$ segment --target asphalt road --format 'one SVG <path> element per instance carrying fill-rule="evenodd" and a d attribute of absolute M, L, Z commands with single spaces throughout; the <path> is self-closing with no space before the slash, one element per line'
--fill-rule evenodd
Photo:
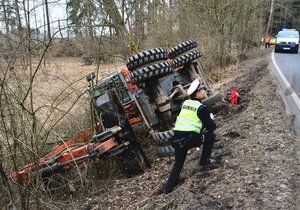
<path fill-rule="evenodd" d="M 271 55 L 273 66 L 273 71 L 283 91 L 283 95 L 287 104 L 287 108 L 293 116 L 293 121 L 295 134 L 298 136 L 297 140 L 299 146 L 300 140 L 300 82 L 300 54 L 298 50 L 298 54 L 282 53 L 276 53 L 272 52 L 272 57 Z M 295 198 L 296 206 L 300 206 L 300 198 L 299 189 L 297 189 Z M 299 162 L 300 160 L 300 152 L 297 148 L 296 152 L 296 156 Z M 299 187 L 299 177 L 297 177 L 296 181 Z"/>
<path fill-rule="evenodd" d="M 281 87 L 287 105 L 287 109 L 289 113 L 293 116 L 294 122 L 294 128 L 296 135 L 300 137 L 300 53 L 296 54 L 286 53 L 276 53 L 272 52 L 272 57 L 271 55 L 273 66 L 273 71 Z M 300 150 L 299 152 L 299 161 L 300 159 Z"/>
<path fill-rule="evenodd" d="M 293 89 L 299 98 L 300 98 L 300 52 L 297 53 L 299 54 L 294 54 L 283 52 L 285 53 L 274 53 L 274 58 L 278 66 L 287 80 L 290 84 Z"/>

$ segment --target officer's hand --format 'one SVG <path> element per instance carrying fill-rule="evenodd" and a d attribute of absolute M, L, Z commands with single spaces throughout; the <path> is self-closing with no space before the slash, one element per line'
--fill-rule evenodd
<path fill-rule="evenodd" d="M 213 120 L 214 120 L 214 116 L 211 112 L 210 114 L 210 118 Z"/>

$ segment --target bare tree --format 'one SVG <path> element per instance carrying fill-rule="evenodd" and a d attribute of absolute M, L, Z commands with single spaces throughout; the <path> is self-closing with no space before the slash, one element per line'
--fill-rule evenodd
<path fill-rule="evenodd" d="M 266 29 L 266 34 L 268 34 L 270 30 L 272 19 L 273 18 L 274 6 L 275 0 L 271 0 L 270 10 L 269 15 L 268 21 Z"/>
<path fill-rule="evenodd" d="M 14 3 L 16 14 L 17 21 L 18 31 L 21 31 L 22 27 L 22 23 L 20 13 L 19 5 L 19 1 L 17 0 L 15 0 Z"/>
<path fill-rule="evenodd" d="M 105 10 L 112 20 L 114 25 L 114 29 L 116 30 L 116 35 L 121 42 L 124 56 L 125 56 L 129 54 L 127 53 L 131 51 L 136 52 L 138 47 L 137 46 L 135 42 L 133 40 L 130 33 L 129 32 L 126 27 L 124 20 L 123 20 L 121 15 L 115 2 L 116 1 L 106 0 L 102 0 L 103 5 Z"/>
<path fill-rule="evenodd" d="M 6 33 L 9 33 L 9 22 L 7 14 L 7 7 L 6 2 L 7 1 L 3 0 L 2 1 L 3 15 L 5 26 Z"/>
<path fill-rule="evenodd" d="M 48 0 L 45 0 L 45 8 L 46 14 L 47 28 L 47 36 L 49 41 L 51 37 L 51 31 L 50 20 L 49 11 L 49 7 Z"/>

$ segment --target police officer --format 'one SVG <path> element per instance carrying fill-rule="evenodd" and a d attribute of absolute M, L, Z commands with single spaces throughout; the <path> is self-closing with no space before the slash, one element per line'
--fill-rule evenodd
<path fill-rule="evenodd" d="M 183 167 L 187 154 L 188 150 L 195 147 L 198 147 L 203 144 L 202 153 L 200 160 L 199 165 L 204 166 L 210 165 L 216 163 L 216 161 L 210 158 L 210 157 L 215 139 L 215 135 L 214 133 L 216 126 L 213 115 L 209 113 L 205 105 L 200 102 L 206 97 L 206 87 L 199 82 L 199 80 L 192 81 L 192 83 L 187 92 L 187 94 L 191 96 L 191 99 L 184 101 L 179 115 L 176 121 L 174 129 L 173 127 L 174 135 L 172 142 L 172 145 L 175 150 L 175 162 L 173 167 L 171 171 L 167 182 L 163 189 L 163 193 L 166 194 L 172 192 L 173 188 L 178 184 L 180 173 Z"/>

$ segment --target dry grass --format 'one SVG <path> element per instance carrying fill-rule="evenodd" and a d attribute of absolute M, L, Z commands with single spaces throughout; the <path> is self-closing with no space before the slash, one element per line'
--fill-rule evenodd
<path fill-rule="evenodd" d="M 37 91 L 37 93 L 42 99 L 51 101 L 62 89 L 72 84 L 71 87 L 73 91 L 84 92 L 87 88 L 87 83 L 84 77 L 89 73 L 96 70 L 97 65 L 85 66 L 81 64 L 81 58 L 76 58 L 66 57 L 64 58 L 52 58 L 46 62 L 46 67 L 42 67 L 40 73 L 37 78 L 35 82 L 35 88 Z M 101 76 L 108 75 L 118 70 L 122 64 L 104 64 L 100 66 L 99 71 Z"/>
<path fill-rule="evenodd" d="M 42 107 L 38 113 L 38 117 L 42 123 L 48 118 L 46 126 L 52 124 L 67 112 L 70 111 L 61 121 L 55 130 L 60 134 L 68 136 L 81 130 L 88 128 L 91 125 L 87 123 L 89 120 L 89 102 L 88 95 L 84 92 L 88 89 L 88 84 L 85 78 L 87 74 L 97 69 L 97 65 L 95 64 L 88 66 L 82 65 L 81 58 L 68 57 L 60 58 L 55 57 L 47 59 L 46 66 L 42 65 L 36 78 L 34 84 L 34 103 L 36 108 Z M 120 62 L 115 64 L 103 64 L 99 65 L 99 73 L 100 77 L 104 77 L 114 72 L 118 71 L 123 64 Z M 38 61 L 34 61 L 34 66 L 37 66 Z M 52 110 L 53 113 L 48 117 Z"/>
<path fill-rule="evenodd" d="M 66 57 L 62 58 L 53 57 L 55 58 L 47 58 L 46 65 L 42 64 L 34 80 L 33 87 L 33 97 L 34 109 L 38 110 L 35 117 L 39 120 L 38 127 L 42 133 L 41 138 L 36 141 L 39 145 L 39 151 L 36 153 L 36 148 L 32 148 L 30 142 L 24 142 L 22 137 L 15 142 L 22 144 L 17 144 L 11 139 L 5 142 L 1 142 L 4 147 L 1 152 L 4 160 L 4 165 L 9 171 L 13 169 L 11 161 L 11 152 L 7 149 L 9 145 L 15 144 L 19 146 L 14 158 L 17 160 L 17 167 L 21 167 L 27 163 L 33 161 L 32 154 L 36 154 L 38 158 L 49 151 L 54 146 L 61 141 L 61 137 L 73 137 L 80 131 L 90 127 L 91 125 L 90 121 L 89 96 L 85 93 L 88 87 L 85 77 L 89 72 L 96 71 L 99 67 L 99 77 L 103 77 L 119 70 L 123 63 L 111 64 L 106 64 L 86 66 L 82 65 L 81 58 Z M 21 59 L 17 59 L 9 73 L 9 80 L 10 90 L 18 96 L 20 101 L 23 99 L 29 86 L 30 76 L 29 66 Z M 78 174 L 74 173 L 74 180 L 72 176 L 72 181 L 77 181 L 79 176 L 79 181 L 86 180 L 86 174 L 82 171 Z M 33 59 L 33 72 L 39 63 L 38 59 Z M 48 192 L 46 186 L 40 185 L 35 190 L 44 190 Z M 51 131 L 49 136 L 42 136 L 44 133 L 44 128 Z M 29 96 L 24 104 L 29 108 Z M 17 192 L 17 185 L 12 185 L 12 189 Z M 4 205 L 5 201 L 0 199 L 0 206 Z M 30 125 L 26 124 L 21 126 L 30 129 Z M 0 188 L 0 195 L 5 194 L 1 192 L 5 188 Z M 99 168 L 102 169 L 104 164 L 100 164 Z M 21 198 L 23 194 L 15 194 Z M 19 100 L 12 101 L 18 104 Z M 57 124 L 54 122 L 61 119 Z M 43 202 L 48 199 L 42 198 Z M 4 133 L 0 133 L 1 138 Z M 24 151 L 25 157 L 21 151 Z"/>

